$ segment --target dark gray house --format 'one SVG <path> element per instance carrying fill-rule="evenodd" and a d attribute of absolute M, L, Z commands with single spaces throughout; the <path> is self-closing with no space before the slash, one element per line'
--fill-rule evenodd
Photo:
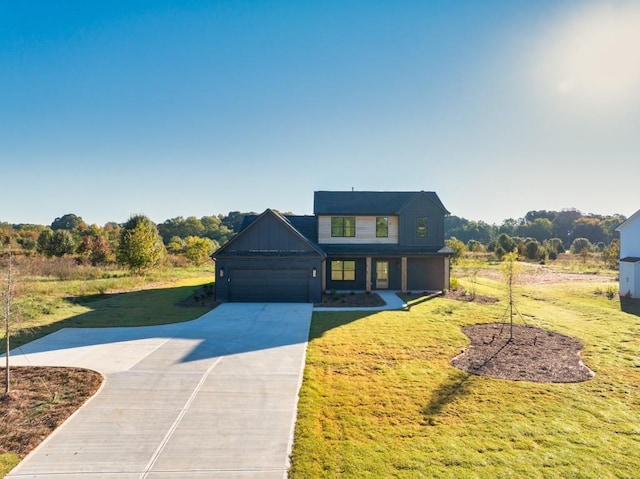
<path fill-rule="evenodd" d="M 222 301 L 318 302 L 324 290 L 358 290 L 369 291 L 383 289 L 402 291 L 436 291 L 446 289 L 449 283 L 449 261 L 452 251 L 444 243 L 444 217 L 449 213 L 434 192 L 344 192 L 316 191 L 314 198 L 314 216 L 283 216 L 269 209 L 257 217 L 248 218 L 240 233 L 213 254 L 216 264 L 216 297 Z"/>

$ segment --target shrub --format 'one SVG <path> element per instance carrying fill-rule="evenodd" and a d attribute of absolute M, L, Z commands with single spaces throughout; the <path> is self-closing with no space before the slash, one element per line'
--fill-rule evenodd
<path fill-rule="evenodd" d="M 587 253 L 592 250 L 592 245 L 590 241 L 586 238 L 576 238 L 573 242 L 570 249 L 573 254 L 580 254 Z"/>
<path fill-rule="evenodd" d="M 459 286 L 459 280 L 455 277 L 451 277 L 450 280 L 450 290 L 454 291 L 458 290 Z"/>

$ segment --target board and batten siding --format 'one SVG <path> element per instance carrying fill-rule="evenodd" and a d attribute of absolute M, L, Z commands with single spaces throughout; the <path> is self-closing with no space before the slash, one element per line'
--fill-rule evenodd
<path fill-rule="evenodd" d="M 356 237 L 331 237 L 331 220 L 332 216 L 318 216 L 318 242 L 321 244 L 398 244 L 398 216 L 388 216 L 388 237 L 376 237 L 376 218 L 381 216 L 356 216 Z M 343 215 L 332 215 L 335 217 L 343 217 Z"/>
<path fill-rule="evenodd" d="M 624 223 L 618 229 L 620 236 L 620 258 L 630 257 L 640 257 L 640 211 L 638 211 Z"/>

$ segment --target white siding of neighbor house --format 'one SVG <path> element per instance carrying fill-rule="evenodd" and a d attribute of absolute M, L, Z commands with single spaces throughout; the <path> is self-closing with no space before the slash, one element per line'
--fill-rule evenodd
<path fill-rule="evenodd" d="M 318 216 L 318 242 L 321 244 L 398 244 L 398 216 L 388 216 L 388 237 L 380 238 L 376 237 L 376 216 L 356 216 L 356 237 L 331 237 L 331 216 Z M 339 217 L 343 215 L 334 215 L 334 217 Z"/>
<path fill-rule="evenodd" d="M 640 257 L 640 211 L 630 217 L 619 229 L 620 235 L 620 258 L 631 257 Z"/>
<path fill-rule="evenodd" d="M 620 234 L 620 258 L 634 257 L 636 258 L 640 257 L 640 209 L 625 222 L 617 228 Z M 621 261 L 619 264 L 619 289 L 622 296 L 629 294 L 635 298 L 640 298 L 640 262 L 625 262 Z"/>
<path fill-rule="evenodd" d="M 633 297 L 638 297 L 638 291 L 636 291 L 637 280 L 637 276 L 640 276 L 640 266 L 636 263 L 620 262 L 620 269 L 619 290 L 621 296 L 631 295 Z"/>

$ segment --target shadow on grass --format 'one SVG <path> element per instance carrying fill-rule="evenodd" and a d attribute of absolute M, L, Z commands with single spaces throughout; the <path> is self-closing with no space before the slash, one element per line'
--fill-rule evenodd
<path fill-rule="evenodd" d="M 633 298 L 621 297 L 620 299 L 621 311 L 638 316 L 640 316 L 640 299 Z"/>
<path fill-rule="evenodd" d="M 422 411 L 424 418 L 423 425 L 433 426 L 437 424 L 437 418 L 441 416 L 444 408 L 448 405 L 469 394 L 473 383 L 473 376 L 462 372 L 455 371 L 433 391 L 429 403 L 424 407 Z"/>
<path fill-rule="evenodd" d="M 344 326 L 353 322 L 360 320 L 377 313 L 377 311 L 325 311 L 321 311 L 317 312 L 314 312 L 309 332 L 309 341 L 322 337 L 327 331 Z"/>
<path fill-rule="evenodd" d="M 58 321 L 46 322 L 48 316 L 42 315 L 42 324 L 23 329 L 11 335 L 11 347 L 15 348 L 64 328 L 92 328 L 149 326 L 183 322 L 198 318 L 212 308 L 205 305 L 195 305 L 189 308 L 178 304 L 191 297 L 201 287 L 196 285 L 180 287 L 153 289 L 112 294 L 80 296 L 66 299 L 69 303 L 76 304 L 90 310 Z"/>
<path fill-rule="evenodd" d="M 31 365 L 51 365 L 85 367 L 108 372 L 134 357 L 139 359 L 153 353 L 155 359 L 171 364 L 184 363 L 300 344 L 321 336 L 328 330 L 350 323 L 372 314 L 365 312 L 318 312 L 309 326 L 308 318 L 311 314 L 311 304 L 292 303 L 286 304 L 260 303 L 225 303 L 211 311 L 202 307 L 184 307 L 178 305 L 194 293 L 198 285 L 131 292 L 102 298 L 82 298 L 76 301 L 89 310 L 63 320 L 37 326 L 12 337 L 12 357 L 20 356 Z M 162 348 L 149 353 L 146 348 L 150 344 Z M 64 350 L 70 353 L 53 355 L 44 354 Z M 104 345 L 112 349 L 96 350 L 91 348 Z M 31 362 L 30 355 L 39 355 L 37 361 Z M 117 354 L 117 358 L 109 359 L 108 354 Z M 185 345 L 176 349 L 176 344 Z M 161 345 L 170 340 L 166 347 Z"/>

